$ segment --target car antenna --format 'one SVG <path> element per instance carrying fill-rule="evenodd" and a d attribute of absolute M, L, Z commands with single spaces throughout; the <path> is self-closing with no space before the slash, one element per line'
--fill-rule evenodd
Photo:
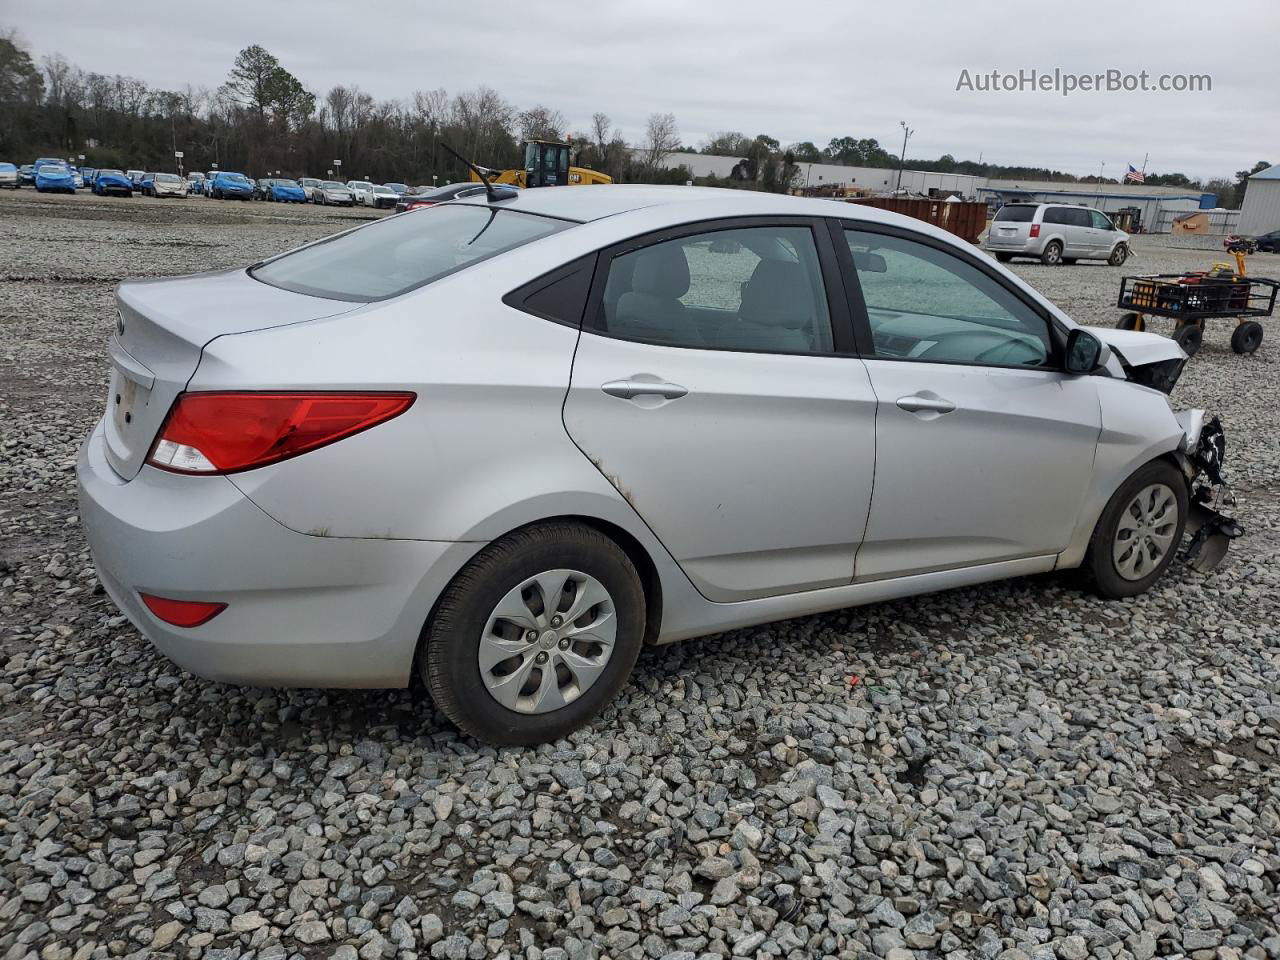
<path fill-rule="evenodd" d="M 451 155 L 466 166 L 479 177 L 485 187 L 487 200 L 491 202 L 499 201 L 501 198 L 486 175 L 485 169 L 468 160 L 446 143 L 442 142 L 439 144 Z"/>

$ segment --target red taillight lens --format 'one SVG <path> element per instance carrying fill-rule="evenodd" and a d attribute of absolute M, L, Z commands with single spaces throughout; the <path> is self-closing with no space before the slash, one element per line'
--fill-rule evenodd
<path fill-rule="evenodd" d="M 434 205 L 434 201 L 416 201 L 409 204 L 407 208 L 409 210 L 427 207 Z"/>
<path fill-rule="evenodd" d="M 1040 224 L 1032 224 L 1030 227 L 1029 236 L 1032 238 L 1038 238 L 1040 234 Z"/>
<path fill-rule="evenodd" d="M 181 393 L 173 405 L 147 459 L 150 465 L 175 472 L 195 474 L 229 473 L 263 466 L 325 446 L 398 416 L 410 407 L 416 396 L 408 392 L 384 393 L 345 392 L 327 393 L 208 393 Z"/>
<path fill-rule="evenodd" d="M 159 619 L 174 626 L 187 628 L 199 626 L 213 619 L 227 607 L 226 603 L 213 602 L 185 601 L 159 597 L 145 593 L 140 593 L 140 597 L 151 612 Z"/>

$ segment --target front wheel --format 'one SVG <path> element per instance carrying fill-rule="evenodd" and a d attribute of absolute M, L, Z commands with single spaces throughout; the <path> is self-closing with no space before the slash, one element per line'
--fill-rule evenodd
<path fill-rule="evenodd" d="M 1127 246 L 1122 243 L 1117 245 L 1110 255 L 1107 262 L 1111 266 L 1122 266 L 1127 260 L 1129 253 Z"/>
<path fill-rule="evenodd" d="M 1238 354 L 1251 354 L 1257 350 L 1263 340 L 1263 328 L 1261 324 L 1255 321 L 1246 321 L 1239 324 L 1233 332 L 1231 338 L 1232 350 Z"/>
<path fill-rule="evenodd" d="M 1059 265 L 1062 261 L 1062 257 L 1063 249 L 1062 244 L 1057 241 L 1051 241 L 1043 250 L 1041 256 L 1041 262 L 1045 265 Z"/>
<path fill-rule="evenodd" d="M 477 738 L 497 745 L 530 745 L 562 738 L 593 719 L 620 691 L 635 664 L 645 631 L 645 599 L 637 571 L 625 552 L 599 530 L 568 522 L 551 522 L 526 528 L 489 545 L 456 577 L 443 594 L 421 640 L 417 667 L 438 708 L 459 728 Z"/>
<path fill-rule="evenodd" d="M 1133 596 L 1146 591 L 1163 573 L 1175 556 L 1184 532 L 1189 500 L 1185 481 L 1180 471 L 1170 463 L 1162 460 L 1149 463 L 1134 473 L 1111 498 L 1098 521 L 1085 562 L 1085 568 L 1098 592 L 1111 600 Z"/>

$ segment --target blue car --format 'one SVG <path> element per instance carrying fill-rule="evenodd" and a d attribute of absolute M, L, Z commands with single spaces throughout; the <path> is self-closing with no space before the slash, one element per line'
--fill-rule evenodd
<path fill-rule="evenodd" d="M 132 180 L 119 169 L 100 169 L 96 173 L 93 183 L 93 192 L 99 196 L 117 195 L 124 196 L 132 196 L 133 192 Z"/>
<path fill-rule="evenodd" d="M 304 190 L 296 181 L 289 179 L 272 179 L 269 199 L 274 201 L 304 203 L 306 202 L 306 195 Z"/>
<path fill-rule="evenodd" d="M 38 192 L 66 192 L 74 194 L 76 190 L 75 176 L 65 164 L 58 165 L 47 163 L 36 167 L 35 185 Z"/>
<path fill-rule="evenodd" d="M 220 171 L 214 177 L 209 188 L 210 195 L 217 199 L 232 199 L 249 200 L 253 197 L 254 184 L 244 173 Z"/>

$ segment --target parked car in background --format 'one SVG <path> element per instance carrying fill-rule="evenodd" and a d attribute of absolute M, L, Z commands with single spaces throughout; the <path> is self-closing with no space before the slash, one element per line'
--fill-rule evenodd
<path fill-rule="evenodd" d="M 214 175 L 209 187 L 210 195 L 217 199 L 230 199 L 249 200 L 253 198 L 254 184 L 246 175 L 238 172 L 220 171 Z"/>
<path fill-rule="evenodd" d="M 317 178 L 304 177 L 298 180 L 299 185 L 303 189 L 305 197 L 308 202 L 315 202 L 317 198 L 315 195 L 316 188 L 323 182 Z"/>
<path fill-rule="evenodd" d="M 1252 238 L 1256 246 L 1257 251 L 1271 253 L 1280 253 L 1280 230 L 1276 230 L 1259 235 Z"/>
<path fill-rule="evenodd" d="M 64 164 L 46 164 L 38 166 L 36 172 L 35 185 L 38 192 L 65 192 L 74 194 L 76 190 L 75 179 L 68 166 Z"/>
<path fill-rule="evenodd" d="M 96 174 L 96 169 L 85 167 L 78 168 L 83 181 L 84 186 L 92 188 L 93 179 Z"/>
<path fill-rule="evenodd" d="M 459 198 L 483 194 L 486 188 L 481 184 L 469 181 L 464 181 L 435 188 L 424 188 L 420 193 L 413 193 L 400 197 L 395 207 L 397 212 L 431 206 Z"/>
<path fill-rule="evenodd" d="M 186 178 L 188 182 L 188 195 L 203 195 L 205 186 L 207 179 L 204 173 L 192 171 L 186 174 Z"/>
<path fill-rule="evenodd" d="M 997 211 L 988 231 L 986 248 L 1002 262 L 1007 262 L 1016 256 L 1037 258 L 1047 265 L 1070 264 L 1082 259 L 1102 259 L 1114 266 L 1122 265 L 1129 255 L 1129 234 L 1117 229 L 1108 217 L 1096 209 L 1084 206 L 1046 203 L 1008 203 Z"/>
<path fill-rule="evenodd" d="M 368 205 L 381 209 L 385 208 L 389 209 L 395 207 L 401 196 L 389 187 L 384 185 L 373 185 L 368 195 Z"/>
<path fill-rule="evenodd" d="M 155 197 L 153 187 L 156 174 L 153 172 L 145 172 L 139 180 L 139 191 L 145 196 Z"/>
<path fill-rule="evenodd" d="M 146 171 L 138 170 L 127 170 L 126 172 L 131 180 L 135 191 L 141 191 L 141 184 L 142 178 L 146 175 Z"/>
<path fill-rule="evenodd" d="M 372 191 L 373 185 L 370 181 L 364 180 L 351 180 L 346 183 L 347 188 L 351 191 L 356 203 L 363 205 L 369 205 L 372 198 Z"/>
<path fill-rule="evenodd" d="M 85 187 L 85 180 L 82 172 L 76 168 L 70 168 L 74 183 L 77 189 Z"/>
<path fill-rule="evenodd" d="M 80 515 L 101 583 L 116 605 L 167 656 L 193 673 L 233 684 L 404 688 L 418 675 L 438 708 L 468 734 L 502 745 L 550 742 L 590 722 L 622 689 L 642 648 L 749 625 L 1005 578 L 1082 567 L 1104 598 L 1134 597 L 1158 582 L 1178 550 L 1201 476 L 1216 468 L 1221 428 L 1199 410 L 1176 411 L 1150 378 L 1181 370 L 1186 354 L 1169 338 L 1144 332 L 1082 328 L 1020 278 L 947 233 L 889 211 L 767 193 L 629 185 L 588 191 L 499 189 L 500 203 L 477 196 L 363 226 L 239 270 L 120 284 L 107 412 L 82 445 L 78 461 Z"/>
<path fill-rule="evenodd" d="M 21 184 L 21 180 L 19 170 L 15 164 L 7 162 L 0 162 L 0 187 L 4 187 L 16 190 L 20 188 Z"/>
<path fill-rule="evenodd" d="M 188 184 L 184 178 L 172 173 L 157 173 L 152 176 L 150 183 L 150 195 L 154 197 L 186 197 Z"/>
<path fill-rule="evenodd" d="M 354 197 L 351 191 L 345 184 L 335 181 L 323 181 L 315 188 L 314 195 L 315 201 L 323 205 L 333 205 L 354 206 Z"/>
<path fill-rule="evenodd" d="M 133 192 L 132 179 L 123 172 L 116 169 L 102 169 L 97 171 L 92 188 L 94 193 L 99 196 L 115 195 L 120 196 L 132 196 Z"/>
<path fill-rule="evenodd" d="M 254 181 L 253 199 L 258 200 L 271 200 L 271 178 L 259 178 Z"/>
<path fill-rule="evenodd" d="M 410 189 L 408 185 L 403 183 L 391 182 L 383 185 L 400 195 L 404 195 L 410 192 Z"/>
<path fill-rule="evenodd" d="M 297 181 L 285 178 L 278 178 L 271 181 L 269 199 L 278 202 L 306 203 L 306 196 L 304 191 Z"/>
<path fill-rule="evenodd" d="M 19 167 L 19 177 L 20 185 L 34 185 L 35 177 L 35 166 L 32 164 L 24 164 Z"/>

